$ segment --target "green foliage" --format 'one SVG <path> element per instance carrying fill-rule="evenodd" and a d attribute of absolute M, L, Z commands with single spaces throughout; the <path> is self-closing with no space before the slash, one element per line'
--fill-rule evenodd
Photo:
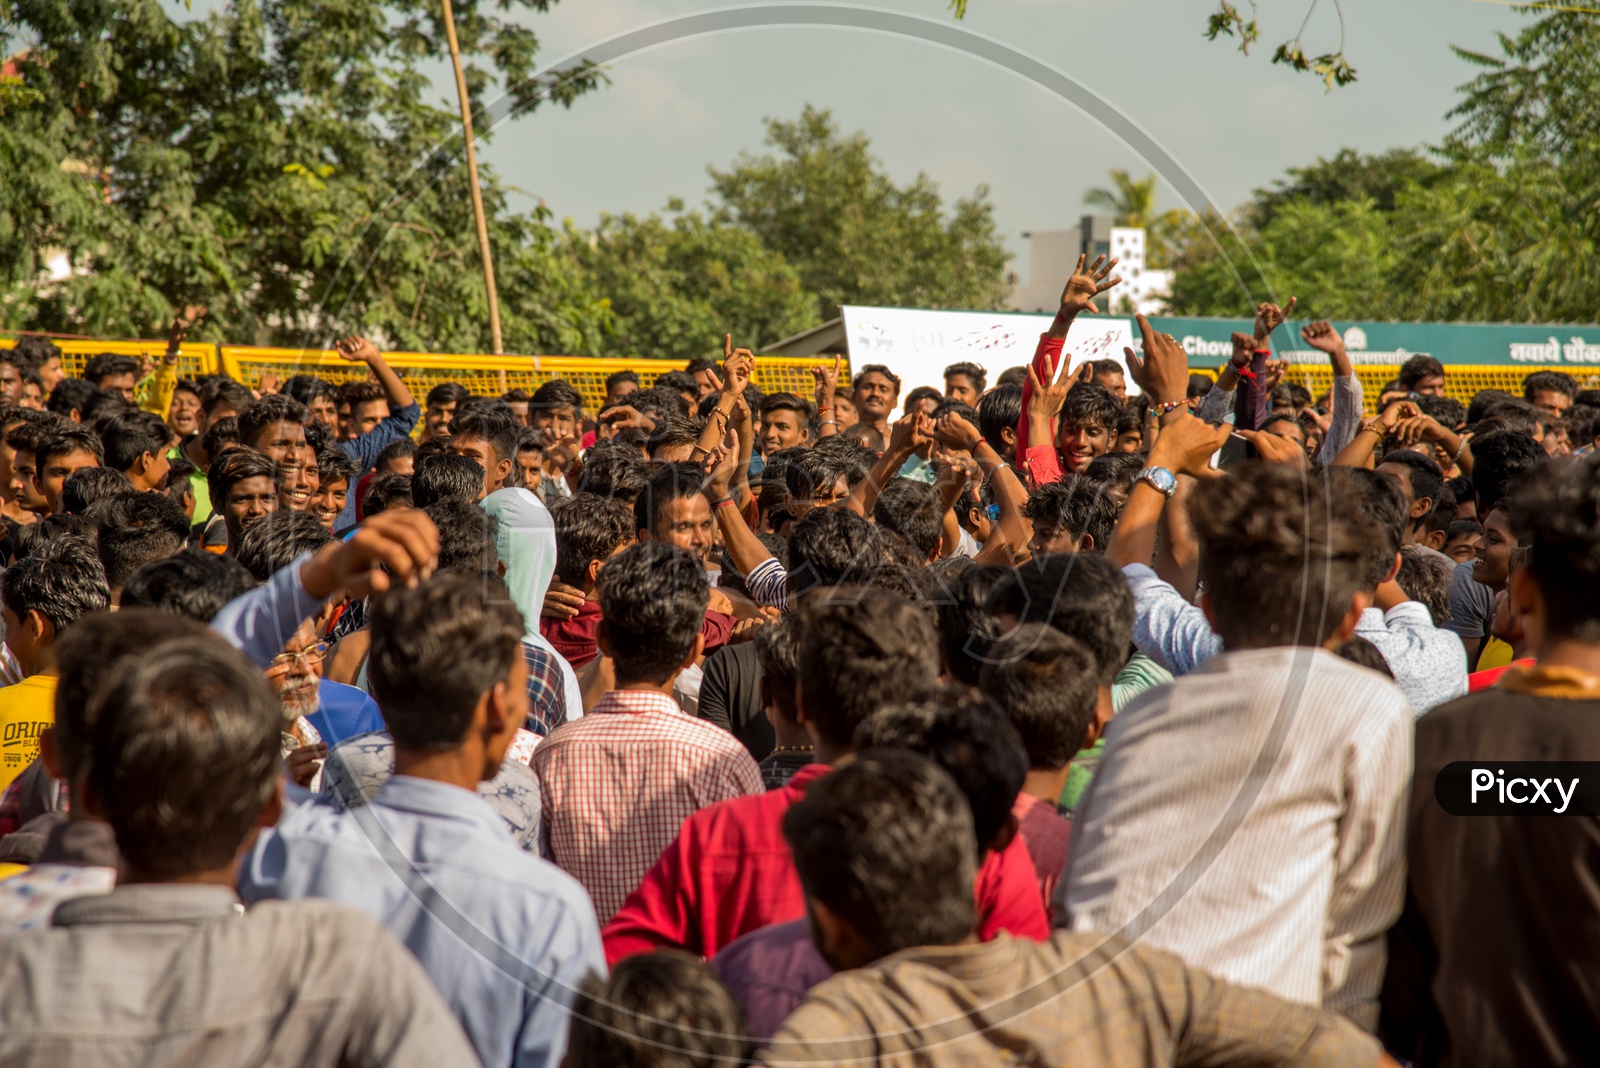
<path fill-rule="evenodd" d="M 1411 149 L 1364 157 L 1348 150 L 1291 173 L 1235 214 L 1239 233 L 1216 240 L 1198 228 L 1179 239 L 1171 307 L 1182 314 L 1236 315 L 1260 299 L 1298 296 L 1304 315 L 1343 318 L 1491 321 L 1593 321 L 1600 306 L 1600 277 L 1588 268 L 1600 251 L 1600 32 L 1600 18 L 1590 12 L 1562 10 L 1546 14 L 1514 37 L 1501 35 L 1499 57 L 1456 50 L 1481 72 L 1461 88 L 1462 100 L 1449 114 L 1463 121 L 1433 158 Z"/>
<path fill-rule="evenodd" d="M 1158 177 L 1153 173 L 1142 179 L 1133 179 L 1128 171 L 1114 169 L 1109 172 L 1113 188 L 1096 187 L 1086 191 L 1083 204 L 1112 213 L 1116 226 L 1147 227 L 1154 217 Z"/>
<path fill-rule="evenodd" d="M 209 310 L 197 333 L 206 338 L 303 344 L 354 328 L 381 333 L 392 346 L 485 351 L 489 336 L 456 111 L 424 102 L 428 84 L 416 67 L 445 53 L 433 0 L 234 0 L 201 20 L 175 23 L 155 0 L 5 0 L 8 29 L 31 46 L 19 72 L 36 99 L 20 104 L 8 95 L 0 133 L 0 314 L 8 325 L 108 335 L 158 336 L 174 308 L 200 304 Z M 497 260 L 507 349 L 556 352 L 592 345 L 608 321 L 604 305 L 581 292 L 542 216 L 509 214 L 496 176 L 485 170 L 484 193 Z M 473 99 L 500 88 L 530 108 L 541 98 L 566 104 L 601 80 L 591 67 L 530 82 L 537 41 L 526 28 L 496 16 L 482 0 L 469 0 L 455 9 Z M 41 282 L 39 268 L 54 249 L 67 254 L 75 273 L 60 283 Z M 545 11 L 550 0 L 523 0 L 522 6 Z"/>
<path fill-rule="evenodd" d="M 688 359 L 720 355 L 722 334 L 732 332 L 738 345 L 756 349 L 814 325 L 816 298 L 802 286 L 798 272 L 747 230 L 707 220 L 698 212 L 683 212 L 678 204 L 668 205 L 672 217 L 603 216 L 597 229 L 587 233 L 568 227 L 565 245 L 591 291 L 608 294 L 615 319 L 614 335 L 601 344 L 605 355 Z"/>
<path fill-rule="evenodd" d="M 726 173 L 713 170 L 712 218 L 719 223 L 742 227 L 795 267 L 805 288 L 815 295 L 818 322 L 835 317 L 845 303 L 940 308 L 1000 308 L 1009 290 L 1002 276 L 1007 256 L 995 229 L 985 186 L 946 209 L 935 184 L 920 173 L 908 186 L 898 186 L 879 168 L 862 133 L 842 136 L 830 113 L 808 107 L 796 122 L 768 120 L 766 144 L 776 151 L 759 157 L 744 153 Z"/>

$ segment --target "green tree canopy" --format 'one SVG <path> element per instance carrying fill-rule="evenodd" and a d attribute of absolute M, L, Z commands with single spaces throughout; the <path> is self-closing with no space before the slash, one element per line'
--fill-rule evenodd
<path fill-rule="evenodd" d="M 935 184 L 921 173 L 908 186 L 897 186 L 871 155 L 864 133 L 843 136 L 829 113 L 808 106 L 796 122 L 768 120 L 766 144 L 776 151 L 760 156 L 743 153 L 726 173 L 713 169 L 712 216 L 717 222 L 744 228 L 797 269 L 804 287 L 815 295 L 818 322 L 837 316 L 842 303 L 898 305 L 926 308 L 999 308 L 1009 291 L 1003 275 L 1007 255 L 995 229 L 985 186 L 946 209 Z"/>
<path fill-rule="evenodd" d="M 455 111 L 426 102 L 428 83 L 415 67 L 445 53 L 436 4 L 422 0 L 233 0 L 204 18 L 176 23 L 155 0 L 6 0 L 4 25 L 25 47 L 20 84 L 0 97 L 0 314 L 9 325 L 97 334 L 154 335 L 177 306 L 204 305 L 201 336 L 294 344 L 318 342 L 348 329 L 379 331 L 396 347 L 483 350 L 488 340 L 485 304 Z M 485 170 L 484 191 L 499 272 L 506 342 L 511 351 L 575 350 L 590 344 L 607 322 L 605 306 L 584 293 L 542 216 L 508 214 L 497 177 Z M 589 66 L 544 79 L 529 79 L 538 42 L 530 31 L 493 13 L 512 5 L 467 0 L 455 9 L 473 99 L 501 90 L 529 109 L 548 99 L 567 104 L 600 80 Z M 54 250 L 65 252 L 75 272 L 64 281 L 41 283 L 40 268 Z M 543 11 L 550 0 L 518 0 Z"/>
<path fill-rule="evenodd" d="M 668 205 L 669 216 L 604 216 L 594 231 L 567 230 L 566 246 L 590 291 L 608 295 L 615 329 L 602 344 L 606 355 L 689 359 L 721 355 L 721 335 L 731 331 L 738 345 L 755 349 L 815 325 L 816 298 L 802 286 L 798 271 L 746 229 L 706 220 L 699 212 L 684 212 L 677 202 Z"/>

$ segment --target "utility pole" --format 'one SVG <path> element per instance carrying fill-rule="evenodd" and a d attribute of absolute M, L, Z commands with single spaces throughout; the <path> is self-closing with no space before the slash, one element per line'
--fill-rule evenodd
<path fill-rule="evenodd" d="M 491 251 L 479 180 L 470 103 L 462 66 L 451 0 L 441 0 L 444 23 L 459 99 L 471 197 L 482 261 L 490 322 L 492 350 L 495 355 L 503 355 L 503 348 L 497 292 Z"/>

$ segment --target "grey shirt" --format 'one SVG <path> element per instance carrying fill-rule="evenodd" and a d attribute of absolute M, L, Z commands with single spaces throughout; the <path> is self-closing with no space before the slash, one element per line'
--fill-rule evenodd
<path fill-rule="evenodd" d="M 6 941 L 0 957 L 0 1064 L 57 1068 L 163 1064 L 339 1066 L 478 1065 L 472 1046 L 416 961 L 374 919 L 352 909 L 324 901 L 266 902 L 242 914 L 232 889 L 206 885 L 141 884 L 69 901 L 57 908 L 52 928 L 22 933 Z"/>

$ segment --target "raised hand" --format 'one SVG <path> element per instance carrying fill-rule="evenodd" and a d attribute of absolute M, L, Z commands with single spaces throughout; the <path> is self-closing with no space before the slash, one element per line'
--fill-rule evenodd
<path fill-rule="evenodd" d="M 1060 413 L 1068 394 L 1073 387 L 1092 378 L 1093 368 L 1092 363 L 1086 362 L 1070 377 L 1067 370 L 1071 357 L 1064 354 L 1055 380 L 1047 384 L 1041 383 L 1030 363 L 1027 372 L 1028 380 L 1032 387 L 1028 408 L 1030 422 L 1034 420 L 1052 421 Z"/>
<path fill-rule="evenodd" d="M 959 414 L 949 413 L 939 418 L 936 423 L 934 433 L 939 444 L 951 449 L 965 451 L 969 453 L 979 445 L 983 440 L 977 428 Z"/>
<path fill-rule="evenodd" d="M 749 349 L 736 349 L 732 346 L 731 335 L 725 335 L 724 348 L 724 376 L 721 387 L 722 393 L 742 396 L 754 371 L 754 358 Z"/>
<path fill-rule="evenodd" d="M 358 336 L 352 336 L 337 340 L 334 347 L 340 357 L 351 362 L 369 362 L 380 355 L 376 346 L 368 339 Z"/>
<path fill-rule="evenodd" d="M 835 355 L 831 371 L 825 365 L 815 365 L 809 369 L 815 381 L 815 396 L 819 408 L 831 403 L 837 390 L 837 386 L 842 367 L 841 356 Z"/>
<path fill-rule="evenodd" d="M 1189 374 L 1187 354 L 1172 335 L 1156 332 L 1142 313 L 1136 317 L 1142 340 L 1143 358 L 1126 346 L 1124 351 L 1130 375 L 1155 404 L 1164 404 L 1186 400 Z"/>
<path fill-rule="evenodd" d="M 1301 337 L 1304 342 L 1314 348 L 1329 354 L 1344 352 L 1345 347 L 1343 339 L 1337 330 L 1325 319 L 1309 323 L 1301 329 Z"/>
<path fill-rule="evenodd" d="M 1256 339 L 1252 334 L 1236 331 L 1231 334 L 1232 353 L 1229 360 L 1235 368 L 1241 369 L 1248 368 L 1251 363 L 1254 351 L 1257 347 Z"/>
<path fill-rule="evenodd" d="M 1186 474 L 1198 478 L 1214 477 L 1220 473 L 1210 467 L 1210 459 L 1228 438 L 1233 429 L 1227 425 L 1213 426 L 1181 409 L 1168 423 L 1164 424 L 1150 453 L 1150 465 L 1164 467 L 1176 473 Z"/>
<path fill-rule="evenodd" d="M 398 587 L 411 587 L 430 576 L 437 564 L 440 534 L 430 518 L 422 510 L 404 509 L 383 512 L 364 521 L 346 541 L 332 543 L 317 552 L 301 569 L 300 579 L 307 593 L 324 599 L 341 590 L 356 598 Z"/>
<path fill-rule="evenodd" d="M 1297 303 L 1297 297 L 1291 296 L 1287 304 L 1280 309 L 1277 305 L 1270 302 L 1264 302 L 1258 305 L 1255 322 L 1254 337 L 1259 347 L 1266 342 L 1272 331 L 1284 322 Z"/>
<path fill-rule="evenodd" d="M 1263 377 L 1263 390 L 1270 394 L 1281 381 L 1287 371 L 1289 361 L 1278 359 L 1270 359 L 1266 361 Z"/>
<path fill-rule="evenodd" d="M 1058 317 L 1069 319 L 1081 313 L 1096 313 L 1097 309 L 1093 301 L 1094 297 L 1112 288 L 1121 281 L 1120 275 L 1108 277 L 1118 261 L 1113 258 L 1108 261 L 1104 255 L 1100 256 L 1085 270 L 1086 255 L 1080 255 L 1076 268 L 1068 280 L 1063 292 Z"/>
<path fill-rule="evenodd" d="M 907 455 L 928 444 L 933 440 L 934 424 L 931 418 L 919 411 L 905 415 L 893 425 L 887 453 Z"/>
<path fill-rule="evenodd" d="M 1309 465 L 1309 460 L 1304 449 L 1293 441 L 1265 431 L 1249 430 L 1239 430 L 1235 432 L 1256 448 L 1258 454 L 1264 462 L 1279 464 L 1289 464 L 1303 467 Z"/>

